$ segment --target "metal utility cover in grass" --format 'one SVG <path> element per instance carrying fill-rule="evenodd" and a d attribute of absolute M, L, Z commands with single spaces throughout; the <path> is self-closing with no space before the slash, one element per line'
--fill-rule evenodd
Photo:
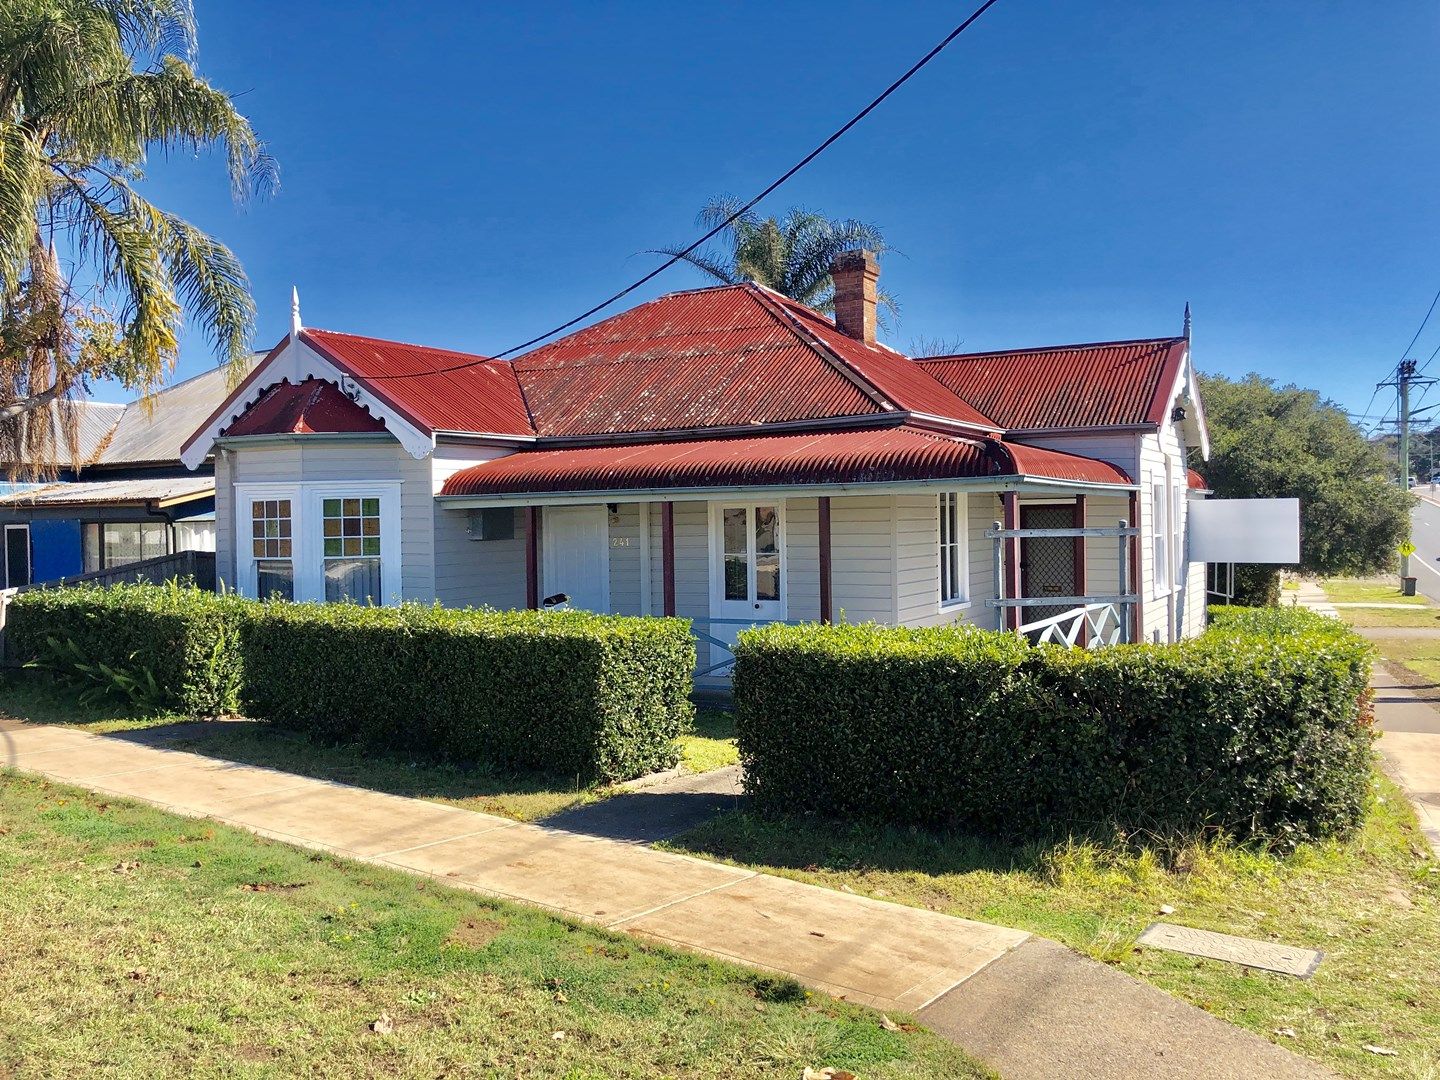
<path fill-rule="evenodd" d="M 1137 940 L 1138 944 L 1285 974 L 1300 978 L 1309 978 L 1317 968 L 1323 956 L 1319 951 L 1234 936 L 1161 922 L 1148 926 Z"/>

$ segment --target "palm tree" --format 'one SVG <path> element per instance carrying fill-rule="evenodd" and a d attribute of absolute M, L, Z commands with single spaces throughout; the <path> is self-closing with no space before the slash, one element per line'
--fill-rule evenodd
<path fill-rule="evenodd" d="M 230 96 L 203 81 L 190 67 L 196 42 L 191 0 L 0 0 L 0 396 L 0 454 L 11 469 L 19 461 L 53 459 L 54 438 L 70 417 L 69 400 L 90 378 L 111 377 L 144 394 L 158 388 L 175 363 L 178 337 L 186 314 L 198 322 L 238 375 L 248 351 L 256 312 L 243 268 L 230 249 L 180 217 L 153 205 L 136 190 L 148 156 L 221 148 L 226 156 L 232 191 L 238 202 L 269 189 L 276 178 L 274 164 Z"/>
<path fill-rule="evenodd" d="M 749 209 L 728 223 L 720 234 L 727 249 L 721 256 L 699 251 L 686 253 L 683 247 L 659 248 L 646 253 L 679 257 L 725 285 L 753 281 L 827 314 L 833 312 L 833 283 L 828 272 L 835 257 L 842 252 L 864 248 L 880 255 L 891 250 L 878 226 L 853 219 L 831 219 L 802 208 L 791 208 L 780 218 L 763 218 Z M 730 195 L 711 198 L 697 216 L 697 224 L 707 231 L 728 220 L 744 203 Z M 881 291 L 880 302 L 892 315 L 898 315 L 898 305 L 892 296 Z"/>

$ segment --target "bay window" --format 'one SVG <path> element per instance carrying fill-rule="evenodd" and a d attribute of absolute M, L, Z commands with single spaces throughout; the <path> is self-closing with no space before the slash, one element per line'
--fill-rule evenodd
<path fill-rule="evenodd" d="M 236 484 L 237 525 L 243 538 L 238 549 L 237 586 L 242 595 L 290 600 L 381 604 L 397 602 L 400 590 L 400 481 L 322 481 L 287 484 Z"/>

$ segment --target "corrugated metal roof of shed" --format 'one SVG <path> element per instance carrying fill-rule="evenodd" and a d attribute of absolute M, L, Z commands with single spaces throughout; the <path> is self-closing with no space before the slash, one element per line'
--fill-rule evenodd
<path fill-rule="evenodd" d="M 921 359 L 915 363 L 1008 430 L 1099 427 L 1158 424 L 1164 421 L 1165 395 L 1180 370 L 1187 344 L 1184 338 L 1164 338 L 956 355 Z"/>
<path fill-rule="evenodd" d="M 212 476 L 185 476 L 154 479 L 81 482 L 64 482 L 31 489 L 0 497 L 0 506 L 12 507 L 23 506 L 50 507 L 107 504 L 141 504 L 149 502 L 187 502 L 213 495 L 215 483 Z"/>

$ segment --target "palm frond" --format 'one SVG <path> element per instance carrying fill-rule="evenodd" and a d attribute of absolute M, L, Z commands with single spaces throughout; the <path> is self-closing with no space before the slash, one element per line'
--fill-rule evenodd
<path fill-rule="evenodd" d="M 712 256 L 702 251 L 686 252 L 684 248 L 683 247 L 648 249 L 642 254 L 662 255 L 679 258 L 724 284 L 737 284 L 740 280 L 729 266 Z"/>
<path fill-rule="evenodd" d="M 33 134 L 16 124 L 0 119 L 0 283 L 7 295 L 15 289 L 25 272 L 37 231 L 36 209 L 48 191 L 50 182 L 48 163 L 43 148 Z"/>
<path fill-rule="evenodd" d="M 249 355 L 249 344 L 255 329 L 256 313 L 247 276 L 238 258 L 223 244 L 178 216 L 161 214 L 165 224 L 163 244 L 174 291 L 188 312 L 203 323 L 208 339 L 227 354 L 233 373 L 243 373 L 243 366 Z"/>

